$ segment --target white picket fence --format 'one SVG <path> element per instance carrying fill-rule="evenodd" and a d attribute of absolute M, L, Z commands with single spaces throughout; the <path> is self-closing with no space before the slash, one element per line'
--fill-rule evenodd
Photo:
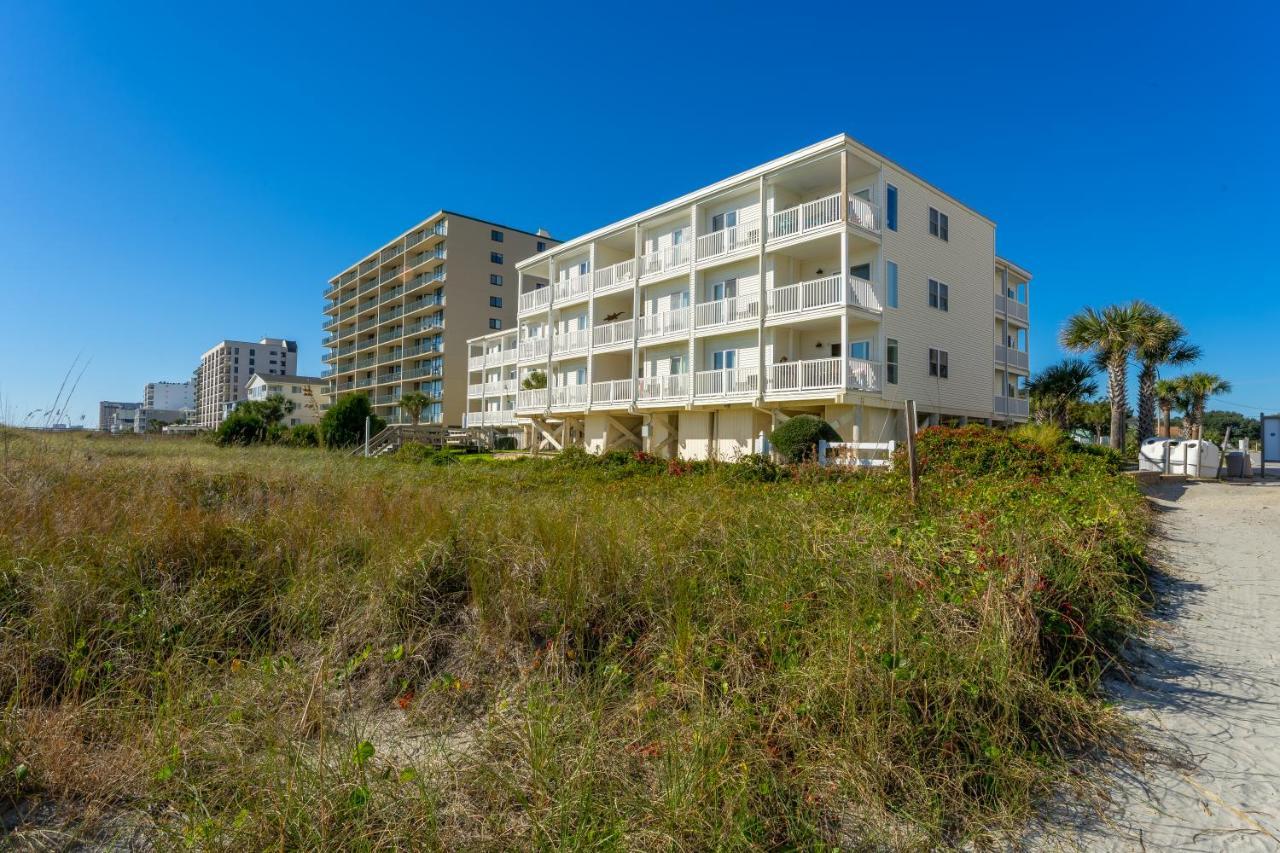
<path fill-rule="evenodd" d="M 892 466 L 892 458 L 897 445 L 895 441 L 881 442 L 828 442 L 820 439 L 818 446 L 817 461 L 824 466 L 888 468 Z"/>

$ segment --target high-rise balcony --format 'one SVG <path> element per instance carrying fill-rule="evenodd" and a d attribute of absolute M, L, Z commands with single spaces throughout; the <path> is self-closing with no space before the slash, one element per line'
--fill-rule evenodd
<path fill-rule="evenodd" d="M 547 408 L 549 396 L 549 389 L 544 388 L 540 389 L 522 389 L 517 392 L 517 410 L 538 410 Z"/>
<path fill-rule="evenodd" d="M 1028 324 L 1028 307 L 1026 303 L 1000 295 L 995 296 L 995 313 L 1006 315 L 1009 320 L 1024 324 Z"/>
<path fill-rule="evenodd" d="M 998 396 L 993 396 L 993 409 L 996 415 L 1025 418 L 1029 417 L 1029 401 L 1024 398 Z"/>
<path fill-rule="evenodd" d="M 643 377 L 639 379 L 637 398 L 640 403 L 648 403 L 687 399 L 689 387 L 689 374 L 684 373 L 653 377 Z"/>
<path fill-rule="evenodd" d="M 591 393 L 591 404 L 593 408 L 608 409 L 626 408 L 632 403 L 633 381 L 629 379 L 608 380 L 593 383 Z"/>
<path fill-rule="evenodd" d="M 523 339 L 519 343 L 519 360 L 523 360 L 545 359 L 548 353 L 548 344 L 549 338 L 544 336 Z"/>
<path fill-rule="evenodd" d="M 644 254 L 640 259 L 640 277 L 645 278 L 656 278 L 674 274 L 688 268 L 691 258 L 690 243 L 684 242 Z"/>
<path fill-rule="evenodd" d="M 700 330 L 750 321 L 758 318 L 760 305 L 758 298 L 752 295 L 751 297 L 732 297 L 715 301 L 701 303 L 695 306 L 695 328 Z"/>
<path fill-rule="evenodd" d="M 553 345 L 552 352 L 554 357 L 562 357 L 582 352 L 587 349 L 590 337 L 590 330 L 584 329 L 573 329 L 555 334 L 553 338 Z"/>
<path fill-rule="evenodd" d="M 750 368 L 731 368 L 701 371 L 694 374 L 694 398 L 752 398 L 759 394 L 759 372 L 755 367 Z"/>
<path fill-rule="evenodd" d="M 586 298 L 591 292 L 592 277 L 590 273 L 579 273 L 558 281 L 554 284 L 554 299 L 557 304 L 575 302 Z"/>
<path fill-rule="evenodd" d="M 697 241 L 697 259 L 699 263 L 733 255 L 758 246 L 761 239 L 760 219 L 753 219 L 700 236 Z"/>
<path fill-rule="evenodd" d="M 594 271 L 593 291 L 598 294 L 625 289 L 634 283 L 636 279 L 636 259 L 629 259 L 625 261 Z"/>
<path fill-rule="evenodd" d="M 854 196 L 849 197 L 847 209 L 841 214 L 839 192 L 774 213 L 769 217 L 768 234 L 770 240 L 784 240 L 824 229 L 841 221 L 845 221 L 866 231 L 878 234 L 880 230 L 880 219 L 878 207 L 870 202 Z"/>
<path fill-rule="evenodd" d="M 767 393 L 771 395 L 780 394 L 792 396 L 807 393 L 826 393 L 846 390 L 875 391 L 880 389 L 880 364 L 857 358 L 830 358 L 776 363 L 768 366 L 768 378 Z"/>
<path fill-rule="evenodd" d="M 994 347 L 994 360 L 997 366 L 1007 366 L 1012 369 L 1029 370 L 1029 354 L 1012 347 L 1002 345 L 997 343 Z"/>
<path fill-rule="evenodd" d="M 639 318 L 639 325 L 638 338 L 642 340 L 649 340 L 665 338 L 687 332 L 689 326 L 690 310 L 687 306 L 681 308 L 644 315 Z"/>
<path fill-rule="evenodd" d="M 864 279 L 836 274 L 783 287 L 772 289 L 766 292 L 769 318 L 824 312 L 834 308 L 855 307 L 874 312 L 881 312 L 882 308 L 872 283 Z"/>
<path fill-rule="evenodd" d="M 518 313 L 523 314 L 546 310 L 550 304 L 553 287 L 542 287 L 520 294 L 518 304 Z"/>
<path fill-rule="evenodd" d="M 574 409 L 585 408 L 588 398 L 589 385 L 584 384 L 576 384 L 572 385 L 561 385 L 551 388 L 551 408 L 567 408 Z"/>
<path fill-rule="evenodd" d="M 629 346 L 634 336 L 634 320 L 628 319 L 609 323 L 596 325 L 593 330 L 593 348 L 598 349 L 604 349 L 625 346 Z"/>

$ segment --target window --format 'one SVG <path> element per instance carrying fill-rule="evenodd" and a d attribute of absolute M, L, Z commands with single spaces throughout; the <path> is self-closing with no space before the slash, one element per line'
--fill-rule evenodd
<path fill-rule="evenodd" d="M 540 253 L 546 251 L 547 247 L 547 243 L 544 241 L 537 241 L 536 247 L 536 251 Z"/>
<path fill-rule="evenodd" d="M 850 341 L 848 345 L 849 352 L 848 354 L 849 358 L 864 360 L 869 360 L 871 352 L 871 342 L 868 340 L 859 340 L 857 341 Z"/>
<path fill-rule="evenodd" d="M 886 184 L 886 227 L 896 232 L 898 225 L 898 191 L 896 187 L 890 184 Z"/>
<path fill-rule="evenodd" d="M 489 299 L 490 307 L 498 308 L 502 308 L 502 297 L 492 296 Z"/>
<path fill-rule="evenodd" d="M 504 242 L 504 232 L 497 230 L 491 230 L 491 240 L 495 242 Z"/>
<path fill-rule="evenodd" d="M 713 284 L 712 295 L 713 301 L 719 301 L 723 299 L 732 298 L 736 297 L 736 278 L 730 278 L 718 283 Z"/>
<path fill-rule="evenodd" d="M 898 293 L 898 265 L 894 262 L 890 261 L 886 261 L 886 300 L 888 307 L 897 308 L 899 304 Z"/>
<path fill-rule="evenodd" d="M 736 350 L 722 350 L 713 353 L 713 369 L 717 370 L 728 369 L 733 369 L 736 365 Z"/>
<path fill-rule="evenodd" d="M 683 229 L 677 228 L 671 233 L 671 241 L 673 246 L 681 244 L 683 239 Z"/>
<path fill-rule="evenodd" d="M 929 375 L 940 378 L 948 378 L 948 352 L 937 349 L 929 348 Z"/>
<path fill-rule="evenodd" d="M 502 253 L 496 252 L 491 252 L 491 262 L 497 264 L 503 264 L 504 260 Z"/>
<path fill-rule="evenodd" d="M 496 286 L 503 286 L 503 276 L 500 274 L 490 274 L 490 284 Z"/>
<path fill-rule="evenodd" d="M 930 207 L 929 212 L 929 232 L 931 236 L 935 236 L 944 241 L 948 241 L 949 238 L 948 233 L 949 219 L 947 215 L 937 210 L 936 208 Z"/>
<path fill-rule="evenodd" d="M 929 282 L 929 306 L 944 311 L 949 311 L 949 285 L 930 279 Z"/>
<path fill-rule="evenodd" d="M 711 222 L 711 228 L 712 232 L 717 232 L 736 225 L 736 211 L 729 211 L 724 213 L 713 215 Z"/>
<path fill-rule="evenodd" d="M 851 277 L 864 280 L 869 281 L 871 277 L 871 268 L 869 262 L 851 266 L 849 272 Z"/>
<path fill-rule="evenodd" d="M 292 385 L 291 388 L 291 393 L 296 394 L 300 394 L 302 389 L 296 385 Z"/>
<path fill-rule="evenodd" d="M 685 357 L 681 355 L 675 355 L 670 357 L 670 375 L 677 375 L 685 373 Z"/>
<path fill-rule="evenodd" d="M 899 352 L 898 341 L 895 339 L 887 339 L 886 344 L 886 381 L 890 384 L 898 384 L 898 368 Z"/>
<path fill-rule="evenodd" d="M 502 330 L 502 321 L 497 318 L 490 318 L 489 323 L 489 328 L 492 330 Z"/>

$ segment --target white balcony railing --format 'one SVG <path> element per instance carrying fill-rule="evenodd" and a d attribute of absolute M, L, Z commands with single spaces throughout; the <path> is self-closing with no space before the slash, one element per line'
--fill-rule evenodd
<path fill-rule="evenodd" d="M 841 217 L 839 192 L 831 195 L 772 214 L 769 219 L 769 238 L 780 239 L 802 234 L 819 229 L 840 221 Z"/>
<path fill-rule="evenodd" d="M 880 364 L 860 359 L 844 359 L 838 357 L 833 358 L 777 363 L 768 366 L 768 393 L 788 393 L 841 390 L 845 389 L 870 391 L 879 389 Z"/>
<path fill-rule="evenodd" d="M 628 319 L 595 326 L 593 330 L 593 342 L 595 347 L 604 347 L 630 343 L 634 335 L 634 320 Z"/>
<path fill-rule="evenodd" d="M 484 396 L 485 388 L 485 383 L 473 383 L 468 385 L 467 390 L 467 394 L 468 398 L 479 398 Z"/>
<path fill-rule="evenodd" d="M 468 428 L 490 426 L 510 426 L 516 423 L 515 411 L 511 409 L 500 409 L 481 412 L 469 412 L 464 414 L 464 426 Z"/>
<path fill-rule="evenodd" d="M 483 384 L 483 391 L 485 396 L 499 396 L 516 393 L 517 389 L 517 381 L 514 379 L 502 379 L 487 382 Z"/>
<path fill-rule="evenodd" d="M 468 360 L 468 367 L 469 371 L 474 371 L 483 370 L 486 365 L 486 358 L 483 354 L 479 356 L 470 356 Z"/>
<path fill-rule="evenodd" d="M 759 374 L 755 368 L 729 368 L 716 370 L 701 371 L 695 374 L 694 394 L 695 398 L 706 397 L 720 397 L 753 396 L 757 394 L 759 389 Z"/>
<path fill-rule="evenodd" d="M 593 407 L 625 407 L 631 403 L 633 383 L 631 379 L 622 379 L 597 382 L 592 384 L 591 399 Z"/>
<path fill-rule="evenodd" d="M 584 384 L 554 386 L 551 390 L 551 406 L 556 407 L 566 407 L 581 408 L 585 407 L 588 398 L 589 386 Z"/>
<path fill-rule="evenodd" d="M 690 260 L 690 243 L 685 242 L 645 254 L 640 258 L 640 276 L 651 276 L 674 271 L 687 266 Z"/>
<path fill-rule="evenodd" d="M 1005 314 L 1009 319 L 1026 324 L 1028 321 L 1028 307 L 1026 303 L 1019 302 L 1015 299 L 996 294 L 995 300 L 995 310 L 997 314 Z"/>
<path fill-rule="evenodd" d="M 724 229 L 700 236 L 697 241 L 697 260 L 702 261 L 736 253 L 759 245 L 761 237 L 760 223 L 758 219 L 752 219 Z"/>
<path fill-rule="evenodd" d="M 631 259 L 594 271 L 594 292 L 599 293 L 624 288 L 633 283 L 636 277 L 636 259 Z"/>
<path fill-rule="evenodd" d="M 1029 365 L 1029 356 L 1027 352 L 1017 350 L 1016 348 L 994 344 L 994 359 L 997 364 L 1007 364 L 1010 368 L 1027 370 Z"/>
<path fill-rule="evenodd" d="M 726 299 L 698 304 L 695 309 L 695 327 L 699 329 L 742 322 L 754 319 L 759 316 L 759 300 L 754 297 L 731 297 Z"/>
<path fill-rule="evenodd" d="M 582 274 L 576 274 L 556 282 L 554 286 L 555 299 L 557 303 L 575 300 L 588 295 L 591 291 L 592 276 L 589 272 Z"/>
<path fill-rule="evenodd" d="M 517 398 L 517 410 L 544 409 L 547 407 L 548 395 L 548 389 L 544 388 L 540 389 L 522 389 L 518 391 Z"/>
<path fill-rule="evenodd" d="M 544 336 L 523 339 L 519 343 L 519 360 L 545 359 L 548 353 L 548 338 Z"/>
<path fill-rule="evenodd" d="M 639 321 L 639 327 L 638 338 L 645 339 L 662 337 L 687 331 L 689 327 L 690 309 L 687 307 L 640 316 Z"/>
<path fill-rule="evenodd" d="M 1029 417 L 1029 400 L 1021 398 L 998 396 L 993 396 L 993 409 L 995 413 L 1015 417 Z"/>
<path fill-rule="evenodd" d="M 873 283 L 863 279 L 837 274 L 768 291 L 768 310 L 770 315 L 782 315 L 822 310 L 843 305 L 863 308 L 872 311 L 882 311 Z"/>
<path fill-rule="evenodd" d="M 638 399 L 644 401 L 676 399 L 682 399 L 688 397 L 689 381 L 689 374 L 683 373 L 654 377 L 643 377 L 638 380 Z"/>
<path fill-rule="evenodd" d="M 590 330 L 583 328 L 556 333 L 554 337 L 553 353 L 558 356 L 577 352 L 587 349 L 590 338 Z"/>
<path fill-rule="evenodd" d="M 869 201 L 856 196 L 849 196 L 849 222 L 866 230 L 879 233 L 880 229 L 879 223 L 880 219 L 878 206 Z"/>
<path fill-rule="evenodd" d="M 518 308 L 520 313 L 527 313 L 546 309 L 551 300 L 552 287 L 543 287 L 520 294 Z"/>

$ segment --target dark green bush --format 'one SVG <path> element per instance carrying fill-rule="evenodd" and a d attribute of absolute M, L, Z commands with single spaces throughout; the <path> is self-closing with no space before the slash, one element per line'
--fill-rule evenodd
<path fill-rule="evenodd" d="M 366 417 L 371 417 L 370 436 L 375 435 L 385 428 L 386 424 L 382 418 L 372 413 L 371 405 L 367 396 L 362 393 L 339 398 L 325 414 L 320 425 L 320 431 L 324 438 L 325 446 L 332 448 L 352 447 L 363 441 Z"/>
<path fill-rule="evenodd" d="M 746 482 L 777 482 L 787 477 L 787 469 L 780 466 L 766 455 L 753 453 L 743 457 L 735 463 L 724 466 L 725 473 L 731 479 Z"/>
<path fill-rule="evenodd" d="M 401 446 L 396 454 L 397 460 L 412 463 L 438 465 L 458 464 L 455 456 L 447 450 L 438 449 L 418 442 L 410 441 Z"/>
<path fill-rule="evenodd" d="M 813 415 L 799 415 L 790 419 L 775 429 L 769 436 L 769 441 L 786 462 L 798 463 L 814 457 L 819 440 L 837 442 L 841 440 L 839 435 L 829 423 Z"/>
<path fill-rule="evenodd" d="M 317 424 L 300 424 L 291 428 L 285 438 L 284 443 L 291 447 L 318 447 L 320 442 L 320 431 Z"/>
<path fill-rule="evenodd" d="M 215 439 L 218 444 L 224 446 L 245 446 L 266 440 L 268 428 L 262 417 L 252 410 L 235 410 L 224 420 L 215 432 Z"/>

